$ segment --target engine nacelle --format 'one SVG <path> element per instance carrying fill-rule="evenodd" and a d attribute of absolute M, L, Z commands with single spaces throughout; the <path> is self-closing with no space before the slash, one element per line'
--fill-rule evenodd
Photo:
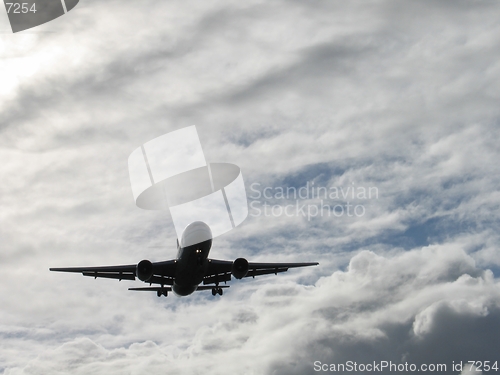
<path fill-rule="evenodd" d="M 136 271 L 136 276 L 142 281 L 148 281 L 153 275 L 153 267 L 152 263 L 148 260 L 142 260 L 137 264 Z"/>
<path fill-rule="evenodd" d="M 233 275 L 236 279 L 240 279 L 244 278 L 247 274 L 249 270 L 249 265 L 248 261 L 244 258 L 237 258 L 233 263 L 232 267 L 232 271 L 231 271 Z"/>

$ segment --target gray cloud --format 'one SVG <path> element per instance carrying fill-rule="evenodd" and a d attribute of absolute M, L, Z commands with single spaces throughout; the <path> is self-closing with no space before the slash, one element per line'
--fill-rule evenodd
<path fill-rule="evenodd" d="M 286 280 L 274 284 L 260 283 L 248 302 L 234 295 L 215 303 L 208 301 L 183 306 L 165 316 L 147 303 L 141 311 L 143 318 L 152 313 L 157 316 L 151 320 L 141 319 L 140 331 L 134 332 L 133 317 L 123 316 L 114 323 L 120 328 L 113 335 L 128 336 L 158 330 L 163 339 L 131 344 L 105 346 L 95 343 L 96 339 L 107 341 L 106 337 L 112 332 L 109 326 L 102 332 L 88 332 L 40 355 L 21 369 L 8 370 L 6 374 L 27 373 L 63 373 L 70 370 L 74 373 L 95 372 L 148 371 L 159 374 L 165 367 L 174 373 L 192 372 L 219 373 L 259 371 L 263 373 L 314 373 L 313 362 L 332 363 L 390 361 L 397 363 L 432 364 L 445 363 L 450 370 L 453 361 L 496 360 L 497 330 L 500 320 L 498 300 L 500 289 L 491 272 L 476 268 L 474 261 L 455 245 L 444 245 L 425 248 L 386 258 L 367 251 L 356 255 L 345 272 L 339 271 L 318 280 L 314 288 L 301 286 Z M 245 283 L 237 287 L 246 295 L 255 287 L 253 283 Z M 190 328 L 196 331 L 192 338 L 183 340 L 178 336 Z M 185 342 L 173 350 L 171 338 Z M 179 315 L 188 311 L 192 320 L 179 319 Z M 201 323 L 195 318 L 205 316 Z M 162 336 L 170 330 L 174 334 Z"/>
<path fill-rule="evenodd" d="M 498 282 L 487 269 L 498 272 L 498 104 L 498 4 L 494 2 L 365 2 L 185 3 L 96 1 L 83 1 L 69 14 L 28 33 L 2 34 L 0 81 L 0 199 L 1 343 L 0 367 L 4 373 L 163 372 L 176 373 L 313 373 L 312 361 L 379 360 L 430 362 L 494 359 L 498 327 Z M 49 266 L 134 263 L 144 258 L 163 260 L 175 254 L 175 235 L 168 213 L 142 211 L 134 207 L 127 172 L 126 158 L 138 145 L 166 132 L 196 123 L 208 161 L 234 163 L 241 166 L 247 185 L 302 187 L 308 182 L 326 186 L 377 186 L 380 197 L 365 202 L 366 214 L 361 217 L 249 217 L 239 229 L 217 239 L 211 256 L 230 260 L 242 255 L 256 261 L 321 261 L 319 268 L 233 284 L 220 302 L 203 293 L 183 299 L 163 299 L 125 291 L 131 283 L 49 274 Z M 300 203 L 317 203 L 313 198 Z"/>

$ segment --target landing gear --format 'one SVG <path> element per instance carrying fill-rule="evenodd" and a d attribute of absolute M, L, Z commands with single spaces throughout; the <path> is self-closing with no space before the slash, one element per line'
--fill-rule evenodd
<path fill-rule="evenodd" d="M 223 293 L 223 289 L 219 287 L 216 287 L 212 288 L 212 295 L 215 296 L 217 294 L 221 295 L 222 297 Z"/>
<path fill-rule="evenodd" d="M 157 290 L 157 296 L 160 297 L 163 295 L 163 296 L 167 297 L 168 295 L 168 291 L 166 290 Z"/>

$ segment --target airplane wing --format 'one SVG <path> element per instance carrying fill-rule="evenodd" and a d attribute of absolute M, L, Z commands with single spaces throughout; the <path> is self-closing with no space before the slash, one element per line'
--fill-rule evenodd
<path fill-rule="evenodd" d="M 269 274 L 275 274 L 288 271 L 289 268 L 305 267 L 308 266 L 318 265 L 319 263 L 315 262 L 303 263 L 262 263 L 248 262 L 248 272 L 244 277 L 252 277 Z M 209 284 L 231 281 L 231 275 L 234 261 L 232 261 L 209 259 L 207 272 L 203 281 L 203 284 Z"/>
<path fill-rule="evenodd" d="M 136 280 L 137 264 L 131 265 L 108 266 L 90 267 L 80 267 L 58 268 L 50 268 L 49 271 L 64 272 L 82 273 L 82 275 L 97 278 L 108 278 L 122 280 Z M 175 274 L 176 264 L 176 260 L 167 260 L 169 261 L 156 262 L 152 263 L 153 271 L 153 276 L 146 282 L 165 285 L 172 285 Z"/>

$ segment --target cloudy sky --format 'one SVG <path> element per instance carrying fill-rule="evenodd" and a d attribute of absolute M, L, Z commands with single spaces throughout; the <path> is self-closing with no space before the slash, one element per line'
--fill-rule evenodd
<path fill-rule="evenodd" d="M 0 11 L 0 268 L 0 374 L 315 374 L 314 361 L 328 364 L 381 362 L 447 365 L 447 374 L 454 374 L 452 363 L 475 361 L 500 361 L 500 259 L 499 255 L 500 117 L 500 4 L 495 1 L 224 1 L 82 0 L 72 12 L 40 27 L 12 34 L 5 11 Z M 49 273 L 48 267 L 132 264 L 144 259 L 165 260 L 175 256 L 175 232 L 169 212 L 141 210 L 134 205 L 126 162 L 131 151 L 154 137 L 195 124 L 208 162 L 231 162 L 241 167 L 251 207 L 249 217 L 235 230 L 214 240 L 211 257 L 231 260 L 243 256 L 252 261 L 320 261 L 320 266 L 252 280 L 234 281 L 222 298 L 203 291 L 184 298 L 126 291 L 139 281 L 95 280 L 77 275 Z M 340 196 L 280 197 L 279 190 L 315 185 Z M 312 216 L 290 208 L 288 216 L 279 209 L 289 205 L 312 210 L 330 205 Z M 367 197 L 341 194 L 373 187 L 378 194 Z M 360 215 L 342 213 L 349 203 Z M 263 205 L 276 208 L 266 216 Z"/>

